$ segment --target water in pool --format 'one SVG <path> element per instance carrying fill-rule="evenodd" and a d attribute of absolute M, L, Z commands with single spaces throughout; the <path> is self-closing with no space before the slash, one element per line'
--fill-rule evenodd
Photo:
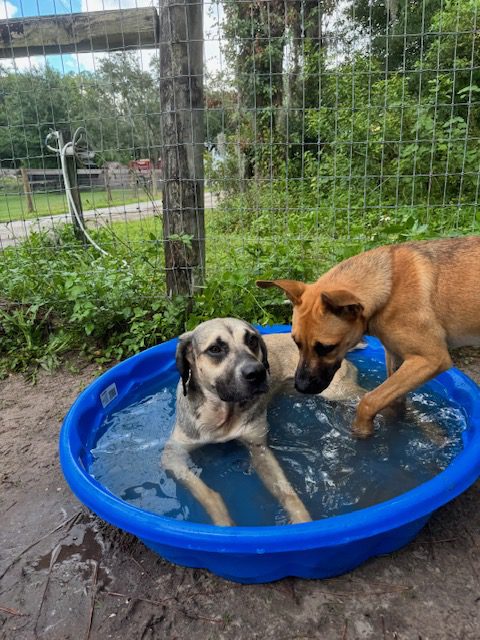
<path fill-rule="evenodd" d="M 428 480 L 444 469 L 462 447 L 462 434 L 465 424 L 463 413 L 429 391 L 423 389 L 410 395 L 406 417 L 394 423 L 378 419 L 374 437 L 365 441 L 353 439 L 351 429 L 356 403 L 329 402 L 315 396 L 284 395 L 274 399 L 268 413 L 270 429 L 269 442 L 289 479 L 314 519 L 321 519 L 366 507 L 394 497 Z M 159 466 L 161 452 L 173 427 L 175 406 L 176 377 L 166 384 L 164 379 L 141 389 L 131 398 L 128 405 L 119 405 L 102 426 L 91 452 L 90 473 L 114 494 L 140 508 L 176 519 L 210 523 L 208 515 L 184 487 L 166 474 Z M 209 487 L 221 493 L 236 524 L 247 526 L 288 524 L 286 513 L 264 487 L 251 468 L 248 453 L 239 443 L 211 445 L 192 453 L 192 466 Z M 368 389 L 377 386 L 382 378 L 380 366 L 359 377 L 360 384 Z"/>

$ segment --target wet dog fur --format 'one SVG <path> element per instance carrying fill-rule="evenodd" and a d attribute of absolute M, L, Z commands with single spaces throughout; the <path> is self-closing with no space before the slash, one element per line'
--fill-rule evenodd
<path fill-rule="evenodd" d="M 295 370 L 298 360 L 298 351 L 289 334 L 261 335 L 254 327 L 244 321 L 231 318 L 219 318 L 202 323 L 194 330 L 182 335 L 179 340 L 176 353 L 176 363 L 181 376 L 177 389 L 176 419 L 173 431 L 162 455 L 162 466 L 185 485 L 206 510 L 213 522 L 218 525 L 230 526 L 234 523 L 221 496 L 206 485 L 191 469 L 189 453 L 193 450 L 209 443 L 219 443 L 237 439 L 247 447 L 250 453 L 253 467 L 268 490 L 284 507 L 292 524 L 311 521 L 310 515 L 288 480 L 268 444 L 267 408 L 272 395 L 282 390 L 293 391 Z M 357 385 L 357 368 L 345 359 L 321 396 L 331 400 L 343 400 L 362 396 L 363 389 Z"/>

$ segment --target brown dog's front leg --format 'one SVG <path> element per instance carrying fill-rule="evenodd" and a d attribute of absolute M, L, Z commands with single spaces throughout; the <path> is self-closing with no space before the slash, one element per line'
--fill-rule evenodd
<path fill-rule="evenodd" d="M 404 395 L 398 398 L 391 403 L 384 409 L 383 414 L 384 416 L 397 418 L 405 413 L 406 407 L 406 396 Z M 399 369 L 403 361 L 402 359 L 386 349 L 385 351 L 386 357 L 386 362 L 387 376 L 390 377 Z"/>
<path fill-rule="evenodd" d="M 403 361 L 402 359 L 395 355 L 389 350 L 385 349 L 385 355 L 387 375 L 389 377 L 393 375 L 400 367 Z"/>
<path fill-rule="evenodd" d="M 438 354 L 433 358 L 418 355 L 407 358 L 397 370 L 384 382 L 378 387 L 364 396 L 358 405 L 353 427 L 353 432 L 357 437 L 366 438 L 373 434 L 373 420 L 380 411 L 409 392 L 450 367 L 451 361 L 448 352 Z"/>

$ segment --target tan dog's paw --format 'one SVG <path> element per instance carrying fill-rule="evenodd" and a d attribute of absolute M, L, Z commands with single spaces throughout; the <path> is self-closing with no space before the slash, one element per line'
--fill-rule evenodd
<path fill-rule="evenodd" d="M 213 490 L 206 488 L 205 494 L 202 499 L 203 504 L 212 519 L 213 523 L 218 526 L 235 526 L 235 522 L 231 518 L 227 508 L 220 494 Z"/>
<path fill-rule="evenodd" d="M 289 520 L 291 524 L 298 524 L 313 521 L 308 511 L 301 501 L 297 495 L 285 497 L 285 501 L 284 504 L 288 511 L 289 515 Z"/>
<path fill-rule="evenodd" d="M 215 525 L 218 526 L 226 526 L 231 527 L 236 526 L 235 523 L 231 518 L 228 513 L 226 514 L 217 514 L 213 519 Z"/>
<path fill-rule="evenodd" d="M 367 348 L 368 346 L 367 342 L 363 340 L 362 340 L 355 345 L 355 346 L 348 350 L 351 352 L 357 350 L 362 350 Z"/>
<path fill-rule="evenodd" d="M 310 515 L 306 511 L 305 514 L 301 516 L 295 517 L 291 517 L 289 518 L 290 524 L 299 524 L 303 523 L 312 522 L 313 520 Z"/>

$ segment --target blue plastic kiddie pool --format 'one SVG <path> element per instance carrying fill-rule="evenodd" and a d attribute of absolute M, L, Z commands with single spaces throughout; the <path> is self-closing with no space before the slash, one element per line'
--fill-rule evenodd
<path fill-rule="evenodd" d="M 115 366 L 92 383 L 76 400 L 65 419 L 60 436 L 60 460 L 66 480 L 77 497 L 101 518 L 138 537 L 146 545 L 169 561 L 185 566 L 206 568 L 223 577 L 242 583 L 258 583 L 272 581 L 288 576 L 308 578 L 326 578 L 348 572 L 369 558 L 394 551 L 410 542 L 425 524 L 433 511 L 457 496 L 471 485 L 480 475 L 480 389 L 462 373 L 454 369 L 442 374 L 428 384 L 428 388 L 462 409 L 468 425 L 462 435 L 463 448 L 446 469 L 427 482 L 390 500 L 347 514 L 299 525 L 252 527 L 222 527 L 172 519 L 143 510 L 116 497 L 88 473 L 88 462 L 98 429 L 119 402 L 140 386 L 164 375 L 170 377 L 175 369 L 175 339 L 141 353 Z M 376 339 L 368 338 L 368 348 L 362 351 L 357 366 L 384 361 L 384 350 Z M 291 327 L 278 326 L 261 330 L 265 333 L 287 332 Z M 354 352 L 351 359 L 355 362 L 356 356 Z"/>

